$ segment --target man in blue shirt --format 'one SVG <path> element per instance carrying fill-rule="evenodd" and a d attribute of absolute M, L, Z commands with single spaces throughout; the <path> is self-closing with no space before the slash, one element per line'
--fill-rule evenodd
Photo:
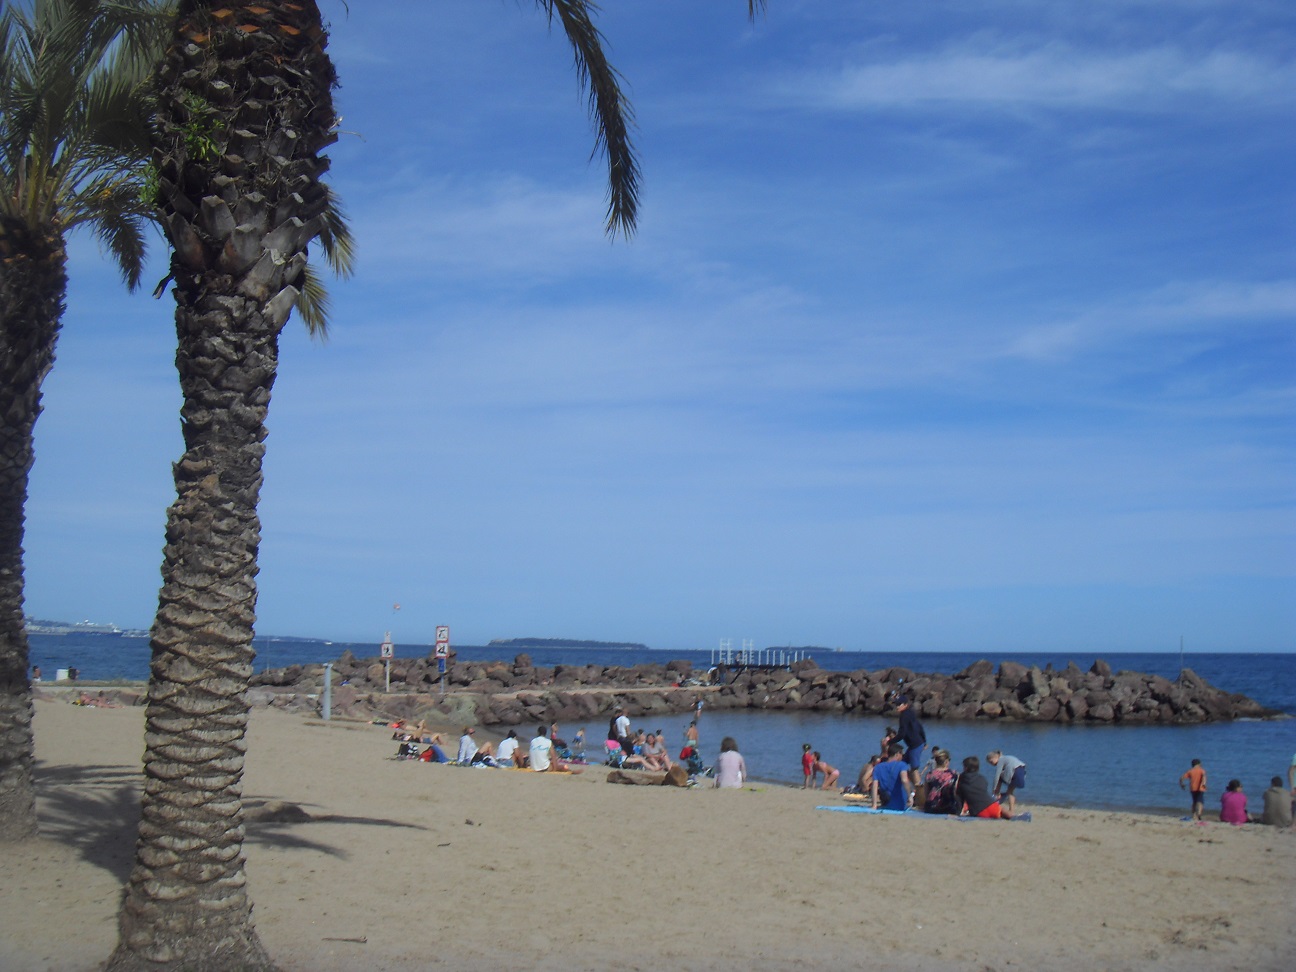
<path fill-rule="evenodd" d="M 888 747 L 887 754 L 888 758 L 874 767 L 871 786 L 872 808 L 878 810 L 880 802 L 887 809 L 903 811 L 912 806 L 913 792 L 906 765 L 902 758 L 902 750 L 899 745 L 893 744 Z"/>

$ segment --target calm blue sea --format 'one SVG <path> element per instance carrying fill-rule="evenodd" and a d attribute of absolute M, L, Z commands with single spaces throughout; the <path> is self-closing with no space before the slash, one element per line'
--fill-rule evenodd
<path fill-rule="evenodd" d="M 1296 750 L 1296 718 L 1181 727 L 1055 726 L 930 721 L 926 725 L 929 743 L 949 749 L 957 763 L 965 756 L 999 748 L 1028 762 L 1028 789 L 1019 795 L 1023 802 L 1109 809 L 1186 810 L 1188 803 L 1176 783 L 1193 758 L 1202 758 L 1210 784 L 1209 809 L 1216 808 L 1218 795 L 1231 777 L 1241 779 L 1254 807 L 1273 775 L 1284 776 Z M 879 742 L 888 721 L 881 718 L 786 712 L 728 712 L 706 709 L 701 722 L 703 751 L 710 763 L 723 736 L 734 736 L 754 777 L 799 785 L 801 744 L 809 741 L 850 783 Z M 92 635 L 30 636 L 32 661 L 51 679 L 59 668 L 77 667 L 86 680 L 148 678 L 148 640 Z M 1268 707 L 1296 716 L 1296 654 L 1187 654 L 1184 663 L 1216 686 L 1253 697 Z M 815 660 L 825 669 L 847 671 L 901 666 L 920 672 L 955 672 L 984 656 L 966 653 L 840 653 L 822 653 Z M 712 661 L 710 650 L 682 651 L 535 649 L 528 652 L 536 665 L 573 664 L 628 665 L 686 657 L 703 669 Z M 258 668 L 333 661 L 348 647 L 359 657 L 378 657 L 378 644 L 346 644 L 321 641 L 257 639 Z M 1179 674 L 1179 653 L 1104 654 L 1113 668 L 1157 673 L 1172 679 Z M 1087 669 L 1095 657 L 1042 654 L 1014 654 L 1009 661 L 1063 668 L 1071 661 Z M 482 647 L 455 647 L 463 660 L 511 659 L 516 651 Z M 673 746 L 680 742 L 687 717 L 673 716 L 643 728 L 664 730 Z M 397 646 L 398 656 L 427 656 L 431 646 Z M 602 739 L 604 725 L 587 726 L 590 739 Z"/>

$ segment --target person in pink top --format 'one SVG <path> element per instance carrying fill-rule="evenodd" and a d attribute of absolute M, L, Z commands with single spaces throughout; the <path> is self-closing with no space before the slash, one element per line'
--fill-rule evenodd
<path fill-rule="evenodd" d="M 1225 791 L 1221 797 L 1221 805 L 1220 818 L 1221 822 L 1240 825 L 1252 822 L 1246 808 L 1246 796 L 1242 789 L 1240 780 L 1234 779 L 1229 782 Z"/>

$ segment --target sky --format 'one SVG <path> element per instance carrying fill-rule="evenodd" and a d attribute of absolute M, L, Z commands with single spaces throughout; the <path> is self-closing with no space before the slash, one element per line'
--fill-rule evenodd
<path fill-rule="evenodd" d="M 1103 0 L 1082 4 L 774 0 L 754 25 L 742 0 L 607 0 L 597 20 L 634 105 L 643 182 L 638 232 L 630 242 L 604 235 L 605 179 L 565 39 L 531 3 L 497 0 L 340 4 L 326 1 L 342 122 L 331 173 L 359 243 L 357 275 L 333 283 L 330 339 L 312 340 L 294 315 L 282 337 L 261 503 L 259 634 L 427 644 L 442 623 L 460 645 L 527 636 L 642 642 L 659 649 L 811 645 L 866 651 L 1179 651 L 1296 651 L 1296 9 L 1286 0 Z M 74 236 L 59 361 L 46 381 L 26 520 L 26 610 L 31 616 L 149 627 L 156 605 L 171 464 L 181 455 L 172 299 L 147 296 L 167 265 L 159 237 L 141 294 L 129 295 L 91 237 Z"/>

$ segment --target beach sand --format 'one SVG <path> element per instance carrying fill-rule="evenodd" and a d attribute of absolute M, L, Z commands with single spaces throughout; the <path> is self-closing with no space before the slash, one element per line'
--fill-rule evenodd
<path fill-rule="evenodd" d="M 301 806 L 313 819 L 290 823 L 249 821 L 246 854 L 258 932 L 284 972 L 440 969 L 638 970 L 931 969 L 1286 970 L 1296 966 L 1296 834 L 1261 827 L 1197 826 L 1171 818 L 1029 806 L 1034 821 L 1012 823 L 831 813 L 814 809 L 842 799 L 769 784 L 727 791 L 608 785 L 605 766 L 574 776 L 431 765 L 390 759 L 397 747 L 389 729 L 257 709 L 251 714 L 244 803 L 251 810 L 277 800 Z M 35 705 L 41 838 L 0 850 L 0 970 L 94 970 L 114 948 L 116 906 L 133 857 L 143 717 L 141 708 L 95 709 L 42 698 Z"/>

